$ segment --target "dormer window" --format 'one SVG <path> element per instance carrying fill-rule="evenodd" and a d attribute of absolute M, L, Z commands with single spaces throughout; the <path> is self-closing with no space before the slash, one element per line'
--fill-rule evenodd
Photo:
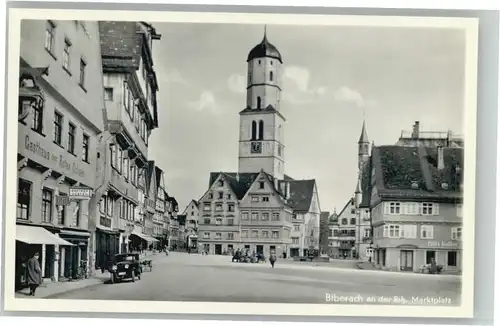
<path fill-rule="evenodd" d="M 441 185 L 442 189 L 447 190 L 448 188 L 448 183 L 443 182 Z"/>
<path fill-rule="evenodd" d="M 418 182 L 414 181 L 411 183 L 411 188 L 414 189 L 418 189 L 419 187 L 419 186 Z"/>

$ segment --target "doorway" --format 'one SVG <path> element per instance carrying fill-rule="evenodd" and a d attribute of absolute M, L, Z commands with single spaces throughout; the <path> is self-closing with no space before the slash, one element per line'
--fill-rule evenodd
<path fill-rule="evenodd" d="M 263 245 L 257 245 L 256 248 L 256 253 L 258 254 L 262 254 L 264 251 Z"/>
<path fill-rule="evenodd" d="M 413 271 L 413 251 L 409 250 L 401 250 L 400 255 L 400 259 L 401 265 L 400 267 L 401 271 Z"/>
<path fill-rule="evenodd" d="M 290 251 L 290 255 L 291 257 L 295 257 L 299 256 L 299 248 L 291 248 Z"/>
<path fill-rule="evenodd" d="M 222 245 L 220 244 L 215 244 L 215 254 L 217 255 L 221 255 L 222 253 Z"/>
<path fill-rule="evenodd" d="M 426 251 L 426 264 L 430 264 L 432 261 L 433 258 L 435 261 L 436 256 L 436 252 L 434 251 Z"/>

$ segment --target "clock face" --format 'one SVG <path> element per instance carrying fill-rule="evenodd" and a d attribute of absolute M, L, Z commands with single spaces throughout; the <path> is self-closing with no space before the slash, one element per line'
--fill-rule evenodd
<path fill-rule="evenodd" d="M 261 153 L 262 151 L 262 149 L 261 142 L 252 142 L 251 145 L 251 153 Z"/>

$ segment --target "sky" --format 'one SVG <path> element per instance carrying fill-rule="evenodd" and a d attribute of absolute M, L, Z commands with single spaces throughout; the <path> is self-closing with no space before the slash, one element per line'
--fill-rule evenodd
<path fill-rule="evenodd" d="M 267 39 L 277 47 L 283 58 L 283 88 L 281 112 L 287 119 L 284 131 L 286 152 L 285 173 L 295 179 L 316 179 L 322 211 L 339 212 L 354 193 L 357 177 L 357 145 L 364 119 L 369 140 L 377 145 L 390 145 L 396 143 L 402 130 L 411 130 L 413 123 L 420 120 L 421 130 L 446 131 L 463 134 L 465 35 L 459 30 L 424 28 L 267 25 Z M 246 61 L 249 51 L 263 39 L 264 27 L 260 25 L 189 23 L 155 23 L 154 26 L 163 37 L 153 44 L 153 58 L 159 84 L 158 103 L 159 128 L 152 131 L 148 156 L 165 171 L 165 181 L 167 192 L 176 198 L 182 211 L 192 198 L 198 200 L 208 189 L 210 172 L 238 172 L 239 112 L 246 106 Z"/>

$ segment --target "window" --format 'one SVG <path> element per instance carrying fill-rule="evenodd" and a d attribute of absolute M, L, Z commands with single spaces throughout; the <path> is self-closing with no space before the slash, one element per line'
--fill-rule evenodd
<path fill-rule="evenodd" d="M 259 197 L 257 196 L 252 196 L 251 199 L 252 202 L 259 202 Z"/>
<path fill-rule="evenodd" d="M 111 197 L 106 197 L 107 201 L 106 206 L 107 210 L 107 214 L 110 216 L 112 216 L 114 212 L 114 203 Z"/>
<path fill-rule="evenodd" d="M 210 224 L 211 221 L 210 218 L 204 218 L 204 224 Z"/>
<path fill-rule="evenodd" d="M 254 220 L 258 220 L 258 213 L 256 212 L 252 212 L 251 215 L 251 219 Z"/>
<path fill-rule="evenodd" d="M 417 203 L 405 203 L 404 206 L 404 214 L 409 215 L 418 215 L 420 210 L 419 209 L 419 204 Z"/>
<path fill-rule="evenodd" d="M 74 154 L 75 146 L 75 142 L 76 126 L 71 123 L 69 123 L 68 134 L 68 152 Z"/>
<path fill-rule="evenodd" d="M 17 208 L 17 218 L 20 219 L 29 220 L 30 215 L 31 195 L 31 183 L 23 179 L 18 179 L 18 185 Z"/>
<path fill-rule="evenodd" d="M 248 220 L 248 212 L 244 212 L 240 215 L 242 216 L 242 220 Z"/>
<path fill-rule="evenodd" d="M 270 74 L 269 78 L 270 76 L 270 81 L 273 81 L 273 73 L 271 70 Z"/>
<path fill-rule="evenodd" d="M 222 219 L 221 218 L 217 218 L 216 221 L 216 225 L 222 225 Z"/>
<path fill-rule="evenodd" d="M 208 194 L 208 199 L 213 199 L 213 194 L 211 193 Z"/>
<path fill-rule="evenodd" d="M 53 193 L 50 189 L 44 188 L 42 192 L 42 208 L 41 210 L 42 222 L 51 223 L 52 221 L 52 209 L 53 197 Z"/>
<path fill-rule="evenodd" d="M 84 87 L 85 85 L 85 81 L 86 65 L 87 65 L 85 61 L 82 58 L 80 61 L 80 70 L 79 83 L 81 87 Z"/>
<path fill-rule="evenodd" d="M 262 199 L 263 202 L 269 202 L 269 197 L 267 196 L 263 196 Z"/>
<path fill-rule="evenodd" d="M 339 230 L 333 230 L 333 235 L 334 237 L 338 237 L 339 235 Z"/>
<path fill-rule="evenodd" d="M 228 226 L 233 226 L 234 224 L 234 219 L 232 218 L 228 218 L 227 223 Z"/>
<path fill-rule="evenodd" d="M 420 237 L 423 239 L 433 239 L 433 226 L 431 225 L 422 225 L 421 228 L 421 233 Z"/>
<path fill-rule="evenodd" d="M 54 114 L 54 127 L 53 140 L 56 144 L 61 145 L 62 141 L 62 136 L 63 120 L 63 116 L 59 113 L 56 111 Z"/>
<path fill-rule="evenodd" d="M 272 221 L 280 221 L 280 214 L 278 213 L 272 213 Z"/>
<path fill-rule="evenodd" d="M 107 101 L 113 101 L 113 88 L 109 87 L 105 87 L 104 90 L 104 100 Z"/>
<path fill-rule="evenodd" d="M 218 198 L 221 199 L 223 199 L 223 192 L 219 192 L 218 194 Z"/>
<path fill-rule="evenodd" d="M 53 53 L 54 47 L 55 34 L 55 30 L 56 26 L 55 25 L 51 20 L 47 21 L 45 36 L 45 49 L 46 49 L 51 53 Z"/>
<path fill-rule="evenodd" d="M 267 231 L 262 231 L 262 238 L 268 238 L 269 236 L 269 232 Z"/>
<path fill-rule="evenodd" d="M 294 245 L 298 245 L 299 243 L 299 238 L 292 238 L 292 244 Z"/>
<path fill-rule="evenodd" d="M 264 187 L 265 183 L 262 181 L 260 181 L 259 184 L 259 189 L 264 189 Z"/>
<path fill-rule="evenodd" d="M 235 208 L 235 207 L 234 203 L 228 203 L 228 212 L 234 212 Z"/>
<path fill-rule="evenodd" d="M 355 218 L 351 218 L 350 220 L 350 224 L 353 225 L 357 224 L 356 223 L 356 219 Z"/>
<path fill-rule="evenodd" d="M 246 230 L 242 230 L 242 238 L 248 238 L 248 231 Z"/>
<path fill-rule="evenodd" d="M 351 214 L 355 214 L 356 212 L 354 208 L 352 209 L 351 210 Z"/>
<path fill-rule="evenodd" d="M 257 125 L 256 121 L 252 121 L 252 131 L 251 140 L 256 140 L 257 138 Z"/>
<path fill-rule="evenodd" d="M 123 160 L 123 164 L 124 176 L 127 180 L 129 177 L 129 161 L 127 157 L 124 157 Z"/>
<path fill-rule="evenodd" d="M 83 142 L 82 147 L 83 145 L 82 152 L 82 159 L 83 161 L 88 163 L 89 161 L 89 141 L 90 139 L 88 135 L 84 134 L 83 137 Z M 121 154 L 121 151 L 120 152 Z"/>
<path fill-rule="evenodd" d="M 434 208 L 434 204 L 432 203 L 422 203 L 422 214 L 425 215 L 436 215 L 435 212 Z"/>
<path fill-rule="evenodd" d="M 106 212 L 106 196 L 102 196 L 104 197 L 101 197 L 99 204 L 99 209 L 100 213 L 105 214 Z"/>
<path fill-rule="evenodd" d="M 218 211 L 223 211 L 223 205 L 221 203 L 217 203 L 215 206 L 215 210 Z"/>
<path fill-rule="evenodd" d="M 259 123 L 259 140 L 263 140 L 264 130 L 264 124 L 263 120 L 260 120 Z"/>
<path fill-rule="evenodd" d="M 206 239 L 209 239 L 210 237 L 210 233 L 209 232 L 205 232 L 203 237 Z"/>
<path fill-rule="evenodd" d="M 463 217 L 463 206 L 462 204 L 458 204 L 457 207 L 457 217 Z"/>
<path fill-rule="evenodd" d="M 294 225 L 294 231 L 299 232 L 300 232 L 300 225 Z"/>
<path fill-rule="evenodd" d="M 219 187 L 223 187 L 224 185 L 224 181 L 220 180 L 219 181 L 218 183 Z"/>
<path fill-rule="evenodd" d="M 277 238 L 279 237 L 279 231 L 272 231 L 272 238 L 276 239 Z"/>
<path fill-rule="evenodd" d="M 252 235 L 251 233 L 252 237 L 253 238 L 258 238 L 258 231 L 256 230 L 252 230 Z"/>
<path fill-rule="evenodd" d="M 227 239 L 230 240 L 234 240 L 234 233 L 228 233 L 227 235 Z"/>
<path fill-rule="evenodd" d="M 269 219 L 269 213 L 262 213 L 261 218 L 261 220 L 266 221 L 270 220 Z"/>
<path fill-rule="evenodd" d="M 81 202 L 77 202 L 76 205 L 76 209 L 75 207 L 76 213 L 76 219 L 75 224 L 76 227 L 80 227 L 81 217 Z"/>
<path fill-rule="evenodd" d="M 447 256 L 447 265 L 452 267 L 456 267 L 457 265 L 457 252 L 455 251 L 448 251 Z"/>
<path fill-rule="evenodd" d="M 401 212 L 401 203 L 397 202 L 389 202 L 391 203 L 386 203 L 385 207 L 388 207 L 388 211 L 386 211 L 386 214 L 397 215 L 399 215 Z"/>
<path fill-rule="evenodd" d="M 226 198 L 229 200 L 231 199 L 231 194 L 228 193 Z"/>
<path fill-rule="evenodd" d="M 257 109 L 261 109 L 261 97 L 259 97 L 261 96 L 257 97 Z"/>
<path fill-rule="evenodd" d="M 401 229 L 400 225 L 389 224 L 383 226 L 383 237 L 390 238 L 400 238 L 401 236 Z"/>
<path fill-rule="evenodd" d="M 71 46 L 72 46 L 70 41 L 67 39 L 66 38 L 64 42 L 63 61 L 63 67 L 69 74 L 70 62 L 70 58 Z"/>
<path fill-rule="evenodd" d="M 342 225 L 347 225 L 348 223 L 348 222 L 347 218 L 343 218 L 342 221 Z"/>
<path fill-rule="evenodd" d="M 460 227 L 453 227 L 455 228 L 451 228 L 451 240 L 461 240 L 462 238 L 462 228 Z"/>
<path fill-rule="evenodd" d="M 32 116 L 33 114 L 32 124 L 31 128 L 35 131 L 39 133 L 42 133 L 43 129 L 43 110 L 41 107 L 37 106 L 32 106 Z"/>
<path fill-rule="evenodd" d="M 65 225 L 66 221 L 66 206 L 62 205 L 58 205 L 56 206 L 57 212 L 57 224 L 61 225 Z M 59 193 L 59 196 L 67 196 L 67 194 L 61 193 Z"/>

